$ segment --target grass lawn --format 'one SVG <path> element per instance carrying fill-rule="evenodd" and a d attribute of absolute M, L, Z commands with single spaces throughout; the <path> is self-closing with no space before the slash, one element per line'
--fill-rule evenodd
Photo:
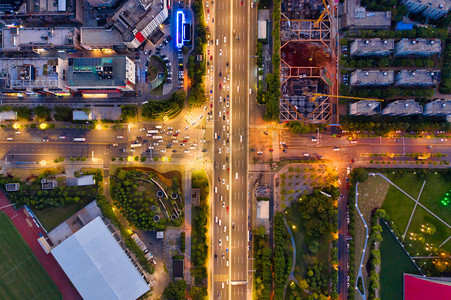
<path fill-rule="evenodd" d="M 395 176 L 392 174 L 387 174 L 387 176 L 392 182 L 398 186 L 415 199 L 417 199 L 418 196 L 422 186 L 424 179 L 419 178 L 416 174 L 411 173 L 407 173 L 400 176 Z"/>
<path fill-rule="evenodd" d="M 426 179 L 426 183 L 419 201 L 426 207 L 436 214 L 443 220 L 449 224 L 451 223 L 451 207 L 444 207 L 440 202 L 445 193 L 451 189 L 451 182 L 449 182 L 439 174 L 430 174 Z"/>
<path fill-rule="evenodd" d="M 88 203 L 82 202 L 80 203 L 76 203 L 62 207 L 50 207 L 42 209 L 32 209 L 38 219 L 44 227 L 48 232 L 52 230 L 68 218 L 84 207 Z"/>
<path fill-rule="evenodd" d="M 164 82 L 155 88 L 151 90 L 150 91 L 150 95 L 162 95 L 163 91 Z"/>
<path fill-rule="evenodd" d="M 436 246 L 438 246 L 446 240 L 451 234 L 451 230 L 421 207 L 417 206 L 415 213 L 413 217 L 406 236 L 405 239 L 406 246 L 410 249 L 409 244 L 413 245 L 412 246 L 412 251 L 408 251 L 415 255 L 427 255 L 432 252 L 430 252 L 425 249 L 426 247 L 425 243 L 432 243 Z M 421 226 L 423 223 L 425 225 L 430 224 L 434 226 L 436 230 L 432 235 L 421 232 Z M 423 243 L 412 241 L 408 238 L 411 236 L 411 233 L 416 234 L 420 234 L 424 236 L 424 241 Z M 449 245 L 448 243 L 444 245 L 447 246 L 447 250 L 451 251 L 450 243 Z"/>
<path fill-rule="evenodd" d="M 403 299 L 403 273 L 420 274 L 418 270 L 391 233 L 386 225 L 381 221 L 381 225 L 383 229 L 382 235 L 383 241 L 380 246 L 381 258 L 380 287 L 381 285 L 380 294 L 380 300 Z"/>
<path fill-rule="evenodd" d="M 17 230 L 8 217 L 4 214 L 0 212 L 0 299 L 62 299 L 62 295 L 31 250 L 22 238 Z"/>
<path fill-rule="evenodd" d="M 404 233 L 406 227 L 414 206 L 414 202 L 395 187 L 391 185 L 388 191 L 382 207 L 396 224 L 400 232 Z"/>
<path fill-rule="evenodd" d="M 285 211 L 289 212 L 285 214 L 287 222 L 290 227 L 295 241 L 296 249 L 296 264 L 294 272 L 294 276 L 300 276 L 304 278 L 306 277 L 306 265 L 304 260 L 302 256 L 307 253 L 307 249 L 304 248 L 304 233 L 302 229 L 302 225 L 300 217 L 298 212 L 297 204 L 293 203 L 291 208 L 289 208 Z M 294 224 L 295 228 L 292 228 Z"/>

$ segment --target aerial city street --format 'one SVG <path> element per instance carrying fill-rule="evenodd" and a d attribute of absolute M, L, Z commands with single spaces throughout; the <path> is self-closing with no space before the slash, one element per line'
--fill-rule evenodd
<path fill-rule="evenodd" d="M 290 299 L 383 299 L 451 299 L 451 167 L 451 1 L 386 0 L 65 0 L 51 1 L 0 0 L 0 299 Z"/>

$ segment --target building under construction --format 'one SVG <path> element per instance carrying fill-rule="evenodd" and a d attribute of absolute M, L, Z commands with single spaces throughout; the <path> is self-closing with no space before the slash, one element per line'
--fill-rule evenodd
<path fill-rule="evenodd" d="M 331 34 L 329 16 L 329 8 L 324 0 L 284 0 L 282 4 L 280 38 L 281 36 L 281 55 L 280 76 L 281 84 L 280 117 L 282 121 L 297 120 L 312 122 L 324 122 L 330 119 L 332 112 L 331 98 L 327 95 L 332 93 L 332 82 L 330 74 L 336 70 L 331 59 Z"/>

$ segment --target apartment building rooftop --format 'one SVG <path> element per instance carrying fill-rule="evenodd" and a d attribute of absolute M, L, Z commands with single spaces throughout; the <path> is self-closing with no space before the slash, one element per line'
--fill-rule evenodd
<path fill-rule="evenodd" d="M 38 49 L 59 48 L 63 49 L 70 48 L 79 48 L 79 32 L 77 28 L 24 28 L 14 27 L 12 28 L 3 28 L 2 33 L 3 37 L 2 42 L 2 51 L 34 51 Z"/>
<path fill-rule="evenodd" d="M 148 0 L 129 0 L 124 3 L 115 13 L 110 19 L 107 25 L 112 25 L 122 36 L 123 42 L 130 48 L 136 48 L 160 26 L 168 17 L 168 13 L 167 0 L 154 1 Z"/>
<path fill-rule="evenodd" d="M 81 24 L 83 21 L 83 0 L 28 0 L 23 2 L 23 3 L 19 9 L 13 13 L 9 12 L 4 14 L 0 17 L 2 19 L 7 23 L 14 23 L 18 22 L 22 24 L 29 24 L 45 26 L 49 24 L 65 24 L 72 23 Z"/>
<path fill-rule="evenodd" d="M 351 44 L 350 51 L 351 56 L 377 56 L 388 55 L 392 53 L 394 49 L 394 39 L 383 40 L 378 38 L 372 39 L 358 39 L 354 40 Z"/>
<path fill-rule="evenodd" d="M 376 101 L 372 101 L 363 100 L 350 104 L 350 114 L 353 115 L 372 115 L 380 113 L 381 109 L 381 107 L 380 102 Z"/>
<path fill-rule="evenodd" d="M 367 70 L 357 70 L 352 72 L 350 81 L 352 86 L 378 86 L 389 85 L 394 82 L 394 71 Z"/>
<path fill-rule="evenodd" d="M 365 7 L 360 7 L 360 1 L 345 1 L 345 22 L 344 27 L 361 28 L 371 28 L 378 29 L 389 28 L 391 25 L 391 19 L 392 13 L 391 11 L 379 12 L 367 11 Z"/>
<path fill-rule="evenodd" d="M 84 48 L 90 50 L 100 48 L 104 48 L 125 47 L 124 43 L 123 43 L 121 34 L 117 30 L 111 29 L 107 29 L 99 27 L 95 28 L 82 27 L 80 30 L 80 45 Z"/>
<path fill-rule="evenodd" d="M 438 78 L 438 72 L 433 72 L 426 70 L 417 70 L 413 71 L 403 70 L 396 73 L 395 78 L 395 86 L 432 86 L 437 84 Z"/>
<path fill-rule="evenodd" d="M 445 100 L 436 100 L 434 101 L 426 104 L 424 108 L 424 115 L 431 116 L 442 116 L 447 115 L 445 116 L 451 115 L 451 101 Z"/>
<path fill-rule="evenodd" d="M 396 43 L 395 48 L 395 53 L 394 51 L 395 56 L 425 56 L 437 54 L 441 52 L 441 39 L 408 39 L 404 38 Z"/>
<path fill-rule="evenodd" d="M 6 87 L 17 89 L 28 89 L 39 88 L 55 90 L 64 90 L 65 80 L 65 71 L 67 68 L 67 61 L 60 58 L 45 58 L 41 57 L 37 58 L 0 58 L 0 78 L 6 78 Z"/>
<path fill-rule="evenodd" d="M 393 115 L 406 116 L 411 115 L 422 114 L 423 110 L 423 107 L 417 102 L 413 100 L 399 100 L 388 104 L 388 106 L 382 110 L 382 115 Z"/>

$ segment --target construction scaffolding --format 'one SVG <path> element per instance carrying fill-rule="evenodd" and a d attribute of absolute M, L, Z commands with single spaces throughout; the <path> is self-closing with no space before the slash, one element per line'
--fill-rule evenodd
<path fill-rule="evenodd" d="M 329 9 L 324 0 L 284 0 L 282 4 L 280 38 L 281 36 L 281 53 L 280 76 L 281 84 L 280 117 L 282 121 L 297 120 L 312 122 L 324 122 L 330 119 L 332 112 L 331 100 L 329 96 L 332 82 L 327 70 L 330 69 L 331 33 L 329 15 Z M 326 94 L 326 96 L 312 97 L 313 93 L 320 94 Z"/>

